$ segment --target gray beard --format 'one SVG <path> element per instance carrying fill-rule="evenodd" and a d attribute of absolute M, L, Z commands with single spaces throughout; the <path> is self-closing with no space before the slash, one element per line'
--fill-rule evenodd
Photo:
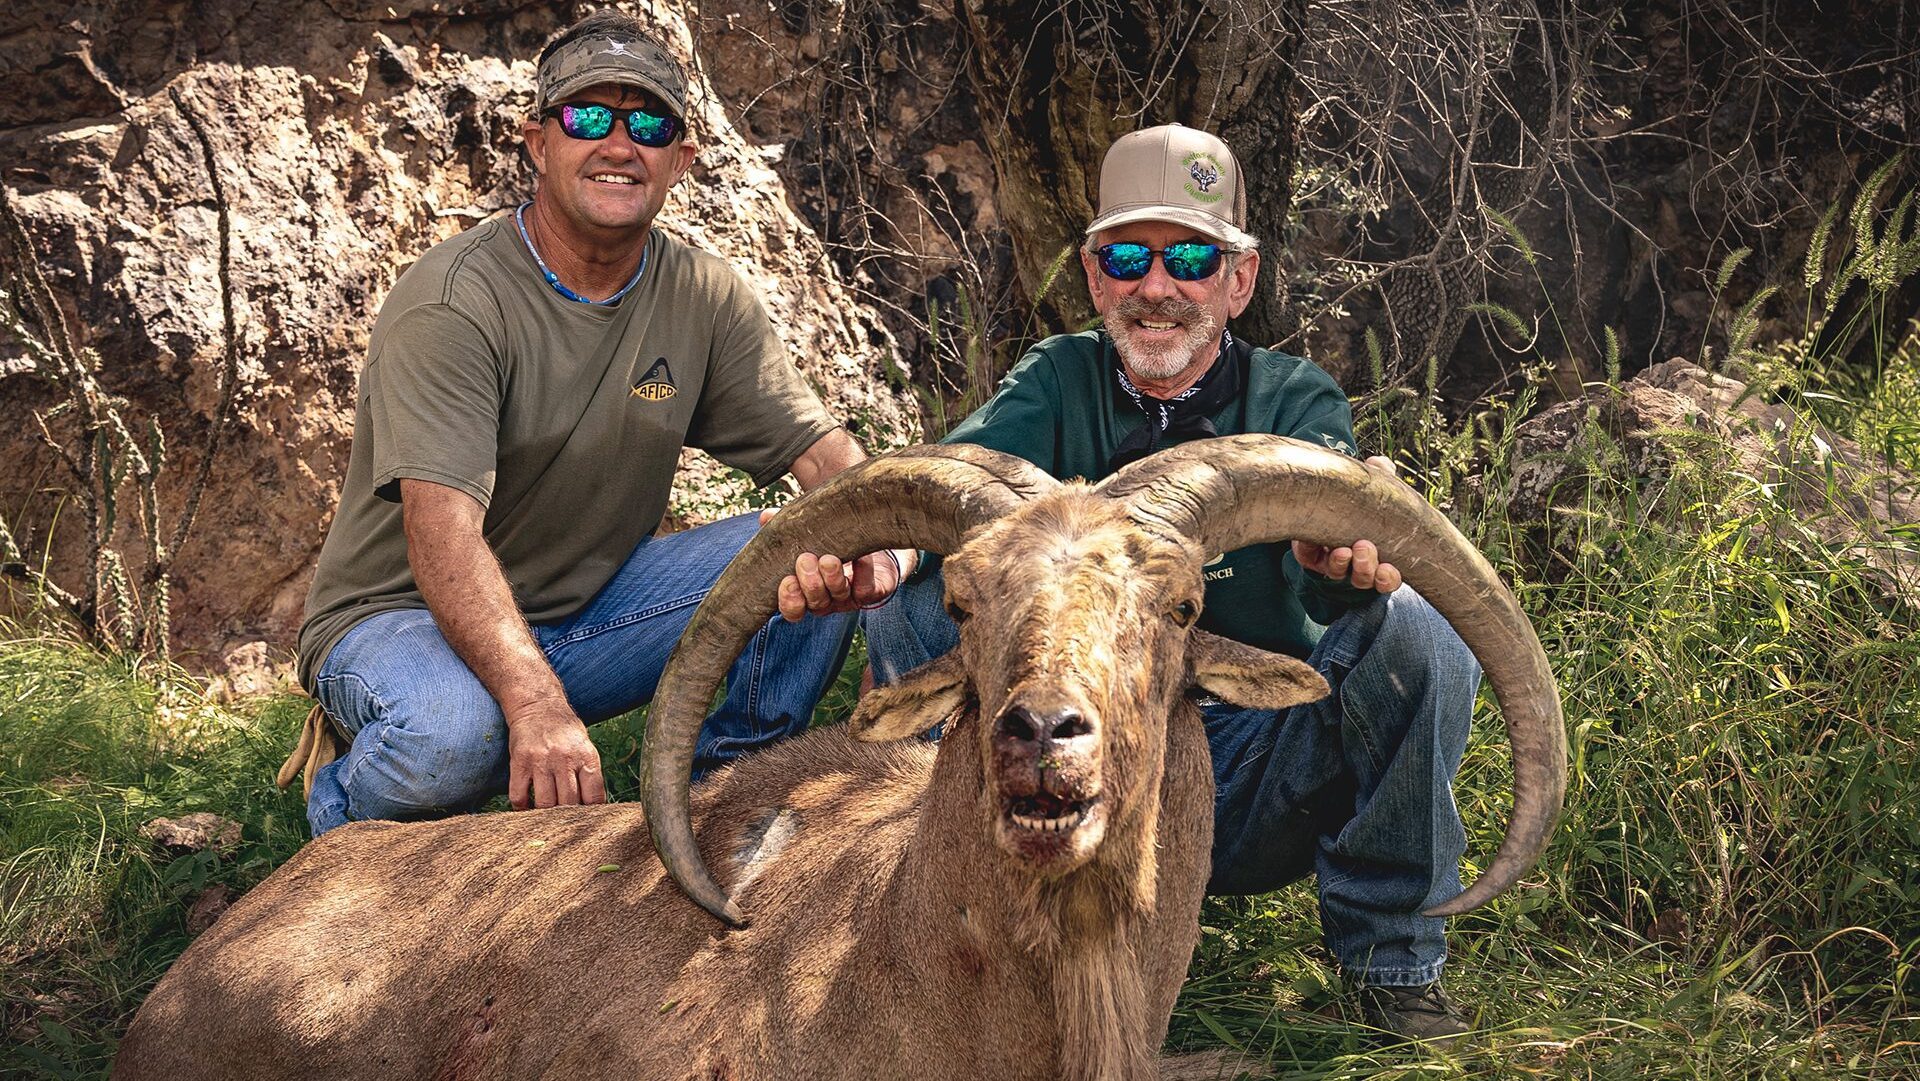
<path fill-rule="evenodd" d="M 1178 375 L 1191 365 L 1196 354 L 1218 336 L 1220 329 L 1210 312 L 1198 305 L 1148 305 L 1123 301 L 1116 309 L 1106 328 L 1131 376 L 1152 380 L 1166 380 Z M 1157 317 L 1176 318 L 1183 323 L 1187 332 L 1183 339 L 1163 347 L 1148 347 L 1134 338 L 1134 320 Z"/>

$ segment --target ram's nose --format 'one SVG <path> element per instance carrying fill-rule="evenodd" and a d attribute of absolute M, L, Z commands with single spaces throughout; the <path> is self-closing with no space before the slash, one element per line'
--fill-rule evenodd
<path fill-rule="evenodd" d="M 1014 694 L 995 721 L 992 731 L 993 759 L 1003 787 L 1012 795 L 1034 795 L 1045 794 L 1064 799 L 1080 799 L 1097 784 L 1099 753 L 1099 726 L 1092 711 L 1073 696 L 1051 693 Z"/>
<path fill-rule="evenodd" d="M 1083 711 L 1071 705 L 1062 704 L 1036 709 L 1023 704 L 1015 704 L 1002 713 L 996 729 L 996 739 L 1017 745 L 1030 743 L 1041 746 L 1092 734 L 1093 730 Z"/>

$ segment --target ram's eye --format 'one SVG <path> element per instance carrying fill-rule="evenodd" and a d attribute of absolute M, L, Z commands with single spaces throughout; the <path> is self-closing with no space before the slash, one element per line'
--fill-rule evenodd
<path fill-rule="evenodd" d="M 969 614 L 966 609 L 949 597 L 945 603 L 945 610 L 956 624 L 963 622 L 967 619 Z"/>
<path fill-rule="evenodd" d="M 1183 600 L 1174 607 L 1169 614 L 1176 625 L 1184 628 L 1192 625 L 1199 612 L 1198 604 L 1190 600 Z"/>

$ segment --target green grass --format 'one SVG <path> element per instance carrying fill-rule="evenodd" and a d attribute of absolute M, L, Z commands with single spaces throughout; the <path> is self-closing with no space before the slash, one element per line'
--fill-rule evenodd
<path fill-rule="evenodd" d="M 255 701 L 236 713 L 202 701 L 188 678 L 107 658 L 59 638 L 28 637 L 9 624 L 0 643 L 0 1073 L 59 1079 L 103 1075 L 115 1039 L 139 1001 L 186 944 L 185 913 L 189 901 L 212 883 L 243 891 L 293 853 L 306 837 L 301 801 L 272 788 L 270 776 L 305 711 L 298 698 Z M 242 843 L 232 855 L 167 859 L 137 832 L 147 820 L 201 810 L 215 811 L 244 823 Z"/>

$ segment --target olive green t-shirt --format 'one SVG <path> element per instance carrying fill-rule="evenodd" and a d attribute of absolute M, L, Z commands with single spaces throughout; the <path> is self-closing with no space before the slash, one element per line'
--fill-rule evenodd
<path fill-rule="evenodd" d="M 803 451 L 835 425 L 788 357 L 756 295 L 725 262 L 651 230 L 641 279 L 616 306 L 593 305 L 563 298 L 545 282 L 508 214 L 437 245 L 401 276 L 381 308 L 360 380 L 351 455 L 339 507 L 320 556 L 299 641 L 300 678 L 308 687 L 327 652 L 359 621 L 385 610 L 426 607 L 409 567 L 398 489 L 402 477 L 434 482 L 466 492 L 485 507 L 483 531 L 527 620 L 536 623 L 564 618 L 588 602 L 662 518 L 682 445 L 703 449 L 763 485 L 783 474 Z"/>
<path fill-rule="evenodd" d="M 1034 346 L 1007 374 L 993 398 L 965 419 L 943 440 L 981 445 L 1017 455 L 1058 478 L 1097 481 L 1110 474 L 1109 461 L 1127 436 L 1148 420 L 1117 381 L 1112 341 L 1104 331 L 1050 337 Z M 1307 657 L 1330 621 L 1373 594 L 1303 569 L 1283 542 L 1246 547 L 1221 555 L 1204 567 L 1205 601 L 1200 627 L 1257 647 Z M 1210 416 L 1217 435 L 1260 433 L 1290 436 L 1352 455 L 1356 454 L 1349 401 L 1330 376 L 1307 360 L 1273 350 L 1253 349 L 1239 395 Z"/>

